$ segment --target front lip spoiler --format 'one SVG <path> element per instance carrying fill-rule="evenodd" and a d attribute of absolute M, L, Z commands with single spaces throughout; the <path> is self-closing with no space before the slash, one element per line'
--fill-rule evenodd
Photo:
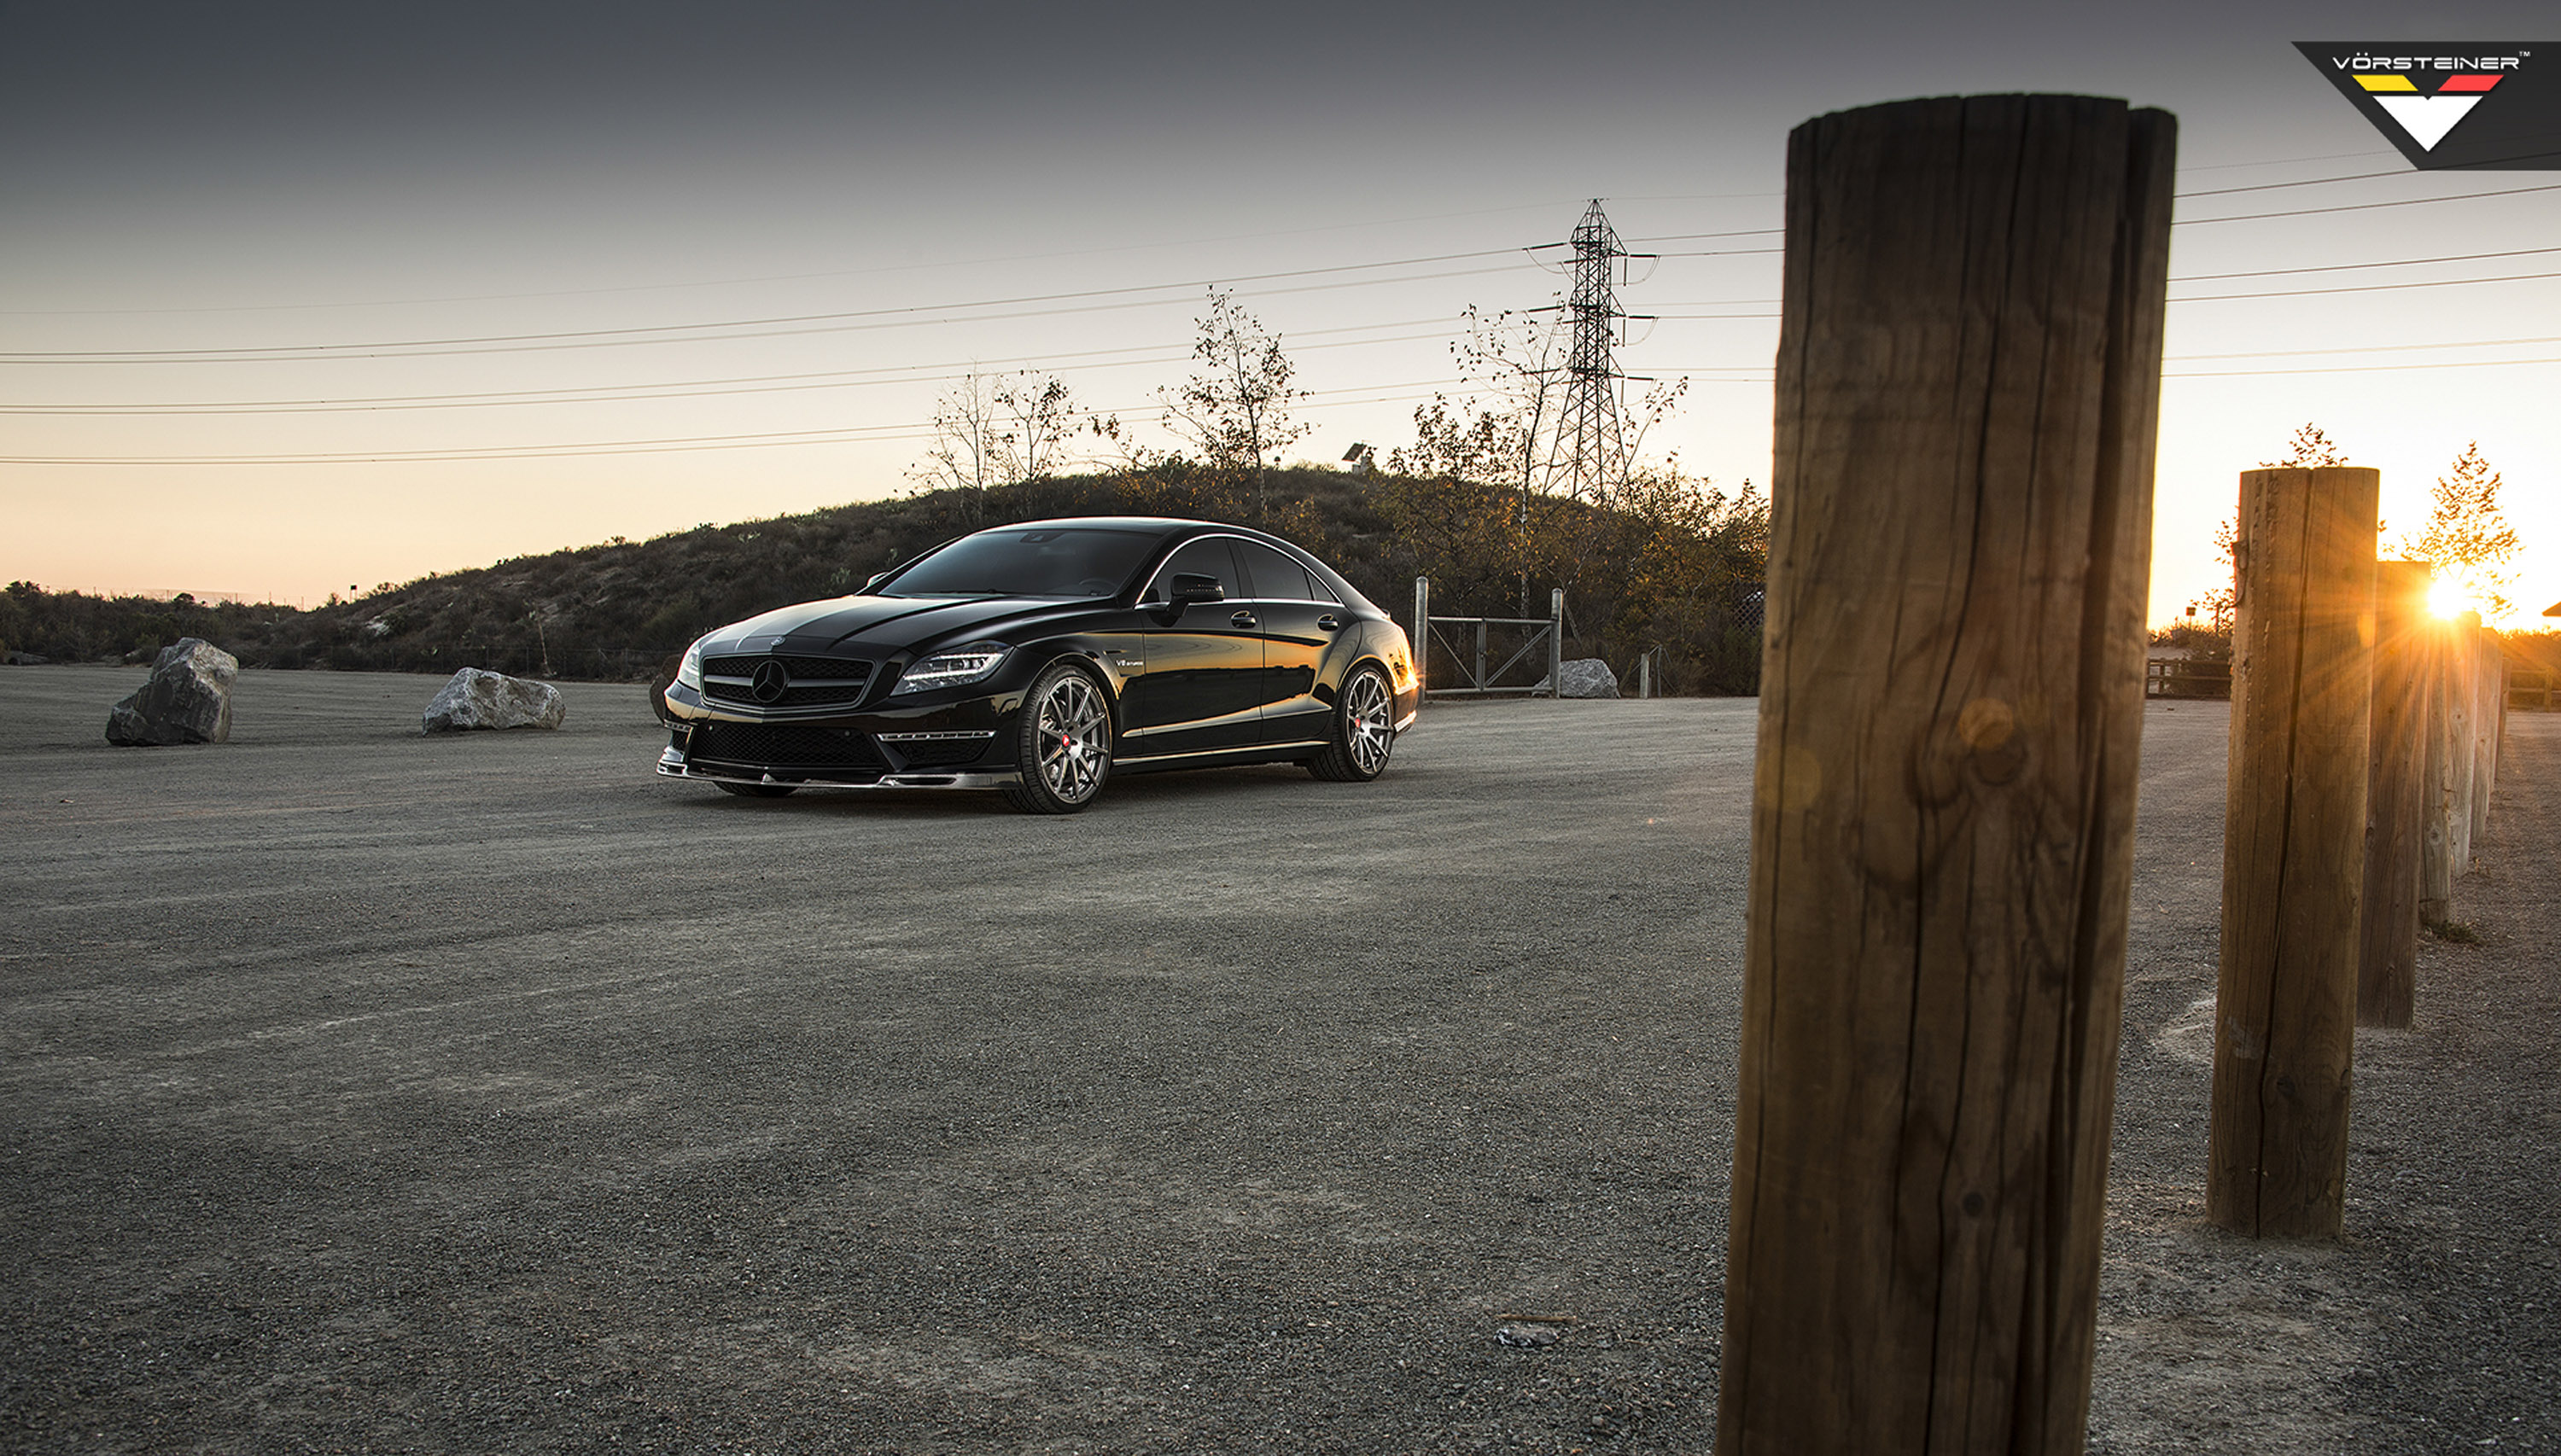
<path fill-rule="evenodd" d="M 928 770 L 891 771 L 869 781 L 846 781 L 819 777 L 783 778 L 768 772 L 757 774 L 706 771 L 692 767 L 682 751 L 672 746 L 663 749 L 656 766 L 657 775 L 704 782 L 722 782 L 814 789 L 953 789 L 994 790 L 1020 781 L 1015 772 L 946 772 Z"/>

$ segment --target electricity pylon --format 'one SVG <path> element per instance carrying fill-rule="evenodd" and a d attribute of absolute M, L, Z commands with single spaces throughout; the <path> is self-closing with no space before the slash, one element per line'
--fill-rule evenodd
<path fill-rule="evenodd" d="M 1620 384 L 1624 378 L 1614 365 L 1613 350 L 1623 314 L 1616 299 L 1614 276 L 1627 257 L 1651 255 L 1628 253 L 1595 198 L 1567 242 L 1574 251 L 1572 293 L 1563 307 L 1572 328 L 1572 346 L 1564 369 L 1566 392 L 1544 470 L 1549 491 L 1608 506 L 1625 483 L 1627 467 L 1625 432 Z"/>

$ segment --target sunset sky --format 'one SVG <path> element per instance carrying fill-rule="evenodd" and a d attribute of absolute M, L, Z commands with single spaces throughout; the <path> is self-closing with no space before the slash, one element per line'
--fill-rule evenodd
<path fill-rule="evenodd" d="M 969 368 L 1054 371 L 1083 404 L 1146 421 L 1154 390 L 1179 384 L 1208 286 L 1230 286 L 1296 362 L 1309 460 L 1410 440 L 1414 404 L 1455 385 L 1448 348 L 1462 308 L 1535 308 L 1565 285 L 1545 252 L 1596 196 L 1631 247 L 1665 255 L 1636 269 L 1621 300 L 1642 323 L 1619 358 L 1631 374 L 1692 380 L 1686 407 L 1647 441 L 1725 488 L 1768 479 L 1785 136 L 1819 112 L 1914 95 L 2030 90 L 2112 94 L 2178 114 L 2181 163 L 2160 443 L 2153 617 L 2163 621 L 2214 583 L 2213 527 L 2232 512 L 2237 472 L 2274 457 L 2307 419 L 2382 474 L 2387 540 L 2422 523 L 2431 483 L 2472 440 L 2504 475 L 2506 513 L 2526 544 L 2516 596 L 2530 619 L 2561 587 L 2561 172 L 2415 173 L 2291 46 L 2315 39 L 2561 43 L 2549 3 L 1706 6 L 1686 4 L 1186 5 L 103 4 L 0 3 L 0 577 L 94 590 L 184 589 L 299 601 L 552 549 L 798 511 L 909 489 L 938 396 Z"/>

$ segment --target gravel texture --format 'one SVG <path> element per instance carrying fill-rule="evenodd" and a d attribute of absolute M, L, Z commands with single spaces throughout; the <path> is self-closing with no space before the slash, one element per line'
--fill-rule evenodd
<path fill-rule="evenodd" d="M 244 672 L 228 745 L 112 750 L 100 728 L 140 674 L 99 668 L 0 668 L 0 1049 L 8 1198 L 0 1207 L 0 1451 L 1699 1452 L 1712 1442 L 1754 704 L 1729 700 L 1434 707 L 1379 784 L 1334 786 L 1285 768 L 1126 779 L 1073 819 L 1017 817 L 986 796 L 835 795 L 744 801 L 649 776 L 658 736 L 635 688 L 574 685 L 559 732 L 418 736 L 433 678 Z M 2346 1240 L 2261 1245 L 2200 1224 L 2226 718 L 2218 704 L 2149 710 L 2124 1067 L 2091 1447 L 2105 1453 L 2561 1450 L 2561 1215 L 2547 1159 L 2561 1131 L 2553 943 L 2556 719 L 2518 717 L 2479 870 L 2458 891 L 2479 944 L 2425 947 L 2416 1029 L 2361 1039 Z"/>

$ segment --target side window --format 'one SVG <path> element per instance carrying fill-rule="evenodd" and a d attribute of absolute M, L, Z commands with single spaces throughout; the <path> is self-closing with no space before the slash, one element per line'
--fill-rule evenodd
<path fill-rule="evenodd" d="M 1249 541 L 1240 541 L 1235 544 L 1251 578 L 1253 595 L 1260 600 L 1318 600 L 1311 586 L 1308 572 L 1295 561 L 1269 546 Z"/>
<path fill-rule="evenodd" d="M 1171 579 L 1176 573 L 1206 574 L 1219 581 L 1230 598 L 1246 597 L 1230 549 L 1232 540 L 1223 537 L 1193 541 L 1179 548 L 1155 573 L 1140 600 L 1158 602 L 1166 600 Z"/>

